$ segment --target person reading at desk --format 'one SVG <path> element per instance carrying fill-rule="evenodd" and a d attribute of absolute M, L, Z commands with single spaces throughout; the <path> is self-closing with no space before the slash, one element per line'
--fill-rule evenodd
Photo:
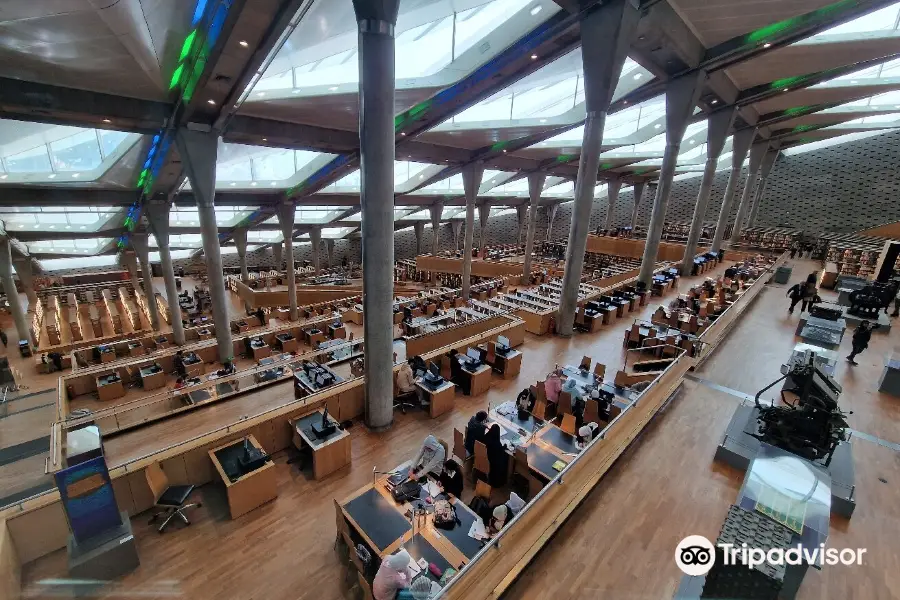
<path fill-rule="evenodd" d="M 409 472 L 409 477 L 414 480 L 422 477 L 426 474 L 432 471 L 436 471 L 445 461 L 446 457 L 446 451 L 441 443 L 432 435 L 428 435 L 418 453 L 411 463 L 412 465 Z"/>
<path fill-rule="evenodd" d="M 526 504 L 524 500 L 514 492 L 511 492 L 509 500 L 505 503 L 497 506 L 493 509 L 491 519 L 489 525 L 489 530 L 492 535 L 497 533 L 519 513 Z"/>
<path fill-rule="evenodd" d="M 176 372 L 179 377 L 183 378 L 187 376 L 186 367 L 184 361 L 184 355 L 182 350 L 178 350 L 175 355 L 173 360 Z"/>
<path fill-rule="evenodd" d="M 562 382 L 559 370 L 555 370 L 550 373 L 545 381 L 545 389 L 547 401 L 555 404 L 558 403 L 559 393 L 562 386 Z"/>
<path fill-rule="evenodd" d="M 462 473 L 457 462 L 451 459 L 444 462 L 444 467 L 438 482 L 442 491 L 455 497 L 460 498 L 463 491 L 464 483 Z"/>
<path fill-rule="evenodd" d="M 415 393 L 417 393 L 418 389 L 415 384 L 415 379 L 412 366 L 413 364 L 413 359 L 409 358 L 406 362 L 402 363 L 397 375 L 397 384 L 400 395 L 405 395 Z"/>
<path fill-rule="evenodd" d="M 222 369 L 219 369 L 216 373 L 218 377 L 221 377 L 235 373 L 236 369 L 234 365 L 232 360 L 226 360 L 224 364 Z"/>
<path fill-rule="evenodd" d="M 465 435 L 464 444 L 467 455 L 470 456 L 474 454 L 474 447 L 476 441 L 484 442 L 484 438 L 486 433 L 486 427 L 488 419 L 488 413 L 485 411 L 478 411 L 469 421 L 466 428 Z"/>
<path fill-rule="evenodd" d="M 405 550 L 401 550 L 396 554 L 390 555 L 383 560 L 373 581 L 372 593 L 375 600 L 394 600 L 398 591 L 408 587 L 410 580 L 407 570 L 412 558 Z"/>
<path fill-rule="evenodd" d="M 464 394 L 468 395 L 470 392 L 470 378 L 462 374 L 463 369 L 459 357 L 459 352 L 455 349 L 451 349 L 449 355 L 451 362 L 451 380 L 462 388 Z"/>
<path fill-rule="evenodd" d="M 587 447 L 594 438 L 598 436 L 601 430 L 598 424 L 591 422 L 580 427 L 578 431 L 577 441 L 576 443 L 579 449 L 582 450 Z"/>

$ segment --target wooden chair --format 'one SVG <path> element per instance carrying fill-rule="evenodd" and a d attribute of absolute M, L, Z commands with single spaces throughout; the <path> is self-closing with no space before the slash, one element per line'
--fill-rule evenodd
<path fill-rule="evenodd" d="M 595 376 L 598 380 L 602 381 L 604 380 L 606 367 L 604 364 L 598 362 L 595 366 L 593 372 Z"/>
<path fill-rule="evenodd" d="M 546 402 L 536 401 L 534 408 L 532 412 L 534 418 L 541 420 L 546 420 Z"/>
<path fill-rule="evenodd" d="M 572 404 L 571 393 L 564 391 L 560 391 L 558 399 L 557 412 L 559 414 L 572 414 Z"/>
<path fill-rule="evenodd" d="M 538 381 L 535 385 L 535 397 L 537 401 L 542 402 L 546 404 L 547 400 L 546 392 L 545 383 L 544 381 Z"/>
<path fill-rule="evenodd" d="M 496 343 L 491 341 L 487 343 L 486 363 L 493 364 L 496 362 Z"/>
<path fill-rule="evenodd" d="M 591 366 L 592 360 L 591 358 L 587 356 L 583 356 L 583 357 L 580 364 L 580 368 L 587 369 L 589 370 Z"/>
<path fill-rule="evenodd" d="M 488 501 L 489 505 L 490 504 L 492 492 L 492 488 L 486 481 L 480 480 L 476 482 L 474 497 L 481 497 Z"/>
<path fill-rule="evenodd" d="M 464 433 L 457 429 L 454 429 L 454 437 L 453 456 L 456 456 L 463 465 L 467 461 L 469 457 L 465 448 L 465 438 Z"/>
<path fill-rule="evenodd" d="M 583 417 L 584 423 L 600 423 L 599 408 L 599 404 L 596 400 L 590 399 L 585 402 L 585 409 Z"/>
<path fill-rule="evenodd" d="M 576 431 L 576 418 L 572 413 L 562 415 L 562 421 L 560 427 L 562 430 L 571 435 L 575 435 Z"/>
<path fill-rule="evenodd" d="M 152 463 L 145 468 L 145 477 L 154 499 L 154 506 L 161 509 L 151 517 L 150 523 L 154 522 L 160 516 L 166 517 L 158 529 L 161 534 L 173 518 L 178 517 L 186 524 L 191 524 L 183 512 L 188 508 L 201 507 L 202 503 L 196 503 L 184 504 L 194 489 L 194 485 L 170 485 L 167 476 L 158 463 Z"/>
<path fill-rule="evenodd" d="M 490 468 L 486 445 L 480 441 L 476 441 L 474 449 L 474 458 L 473 471 L 475 472 L 477 480 L 477 473 L 482 473 L 485 477 L 489 474 Z"/>
<path fill-rule="evenodd" d="M 358 580 L 358 584 L 362 592 L 363 600 L 374 600 L 370 584 L 369 583 L 364 576 L 363 573 L 358 571 L 357 574 Z"/>

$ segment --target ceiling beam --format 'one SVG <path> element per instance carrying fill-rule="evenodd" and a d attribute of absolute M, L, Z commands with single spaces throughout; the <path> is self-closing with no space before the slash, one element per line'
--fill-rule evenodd
<path fill-rule="evenodd" d="M 135 192 L 131 190 L 99 189 L 89 188 L 23 186 L 3 185 L 0 188 L 0 207 L 40 207 L 55 206 L 78 207 L 113 206 L 129 206 L 135 202 Z"/>

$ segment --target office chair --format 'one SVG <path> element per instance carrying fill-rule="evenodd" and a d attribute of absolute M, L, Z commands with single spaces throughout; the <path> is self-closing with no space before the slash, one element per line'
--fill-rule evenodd
<path fill-rule="evenodd" d="M 145 468 L 145 475 L 147 482 L 154 497 L 154 506 L 162 509 L 153 515 L 150 521 L 150 525 L 160 516 L 166 517 L 158 529 L 161 534 L 176 515 L 186 524 L 191 524 L 184 513 L 185 509 L 202 506 L 201 502 L 184 504 L 194 489 L 194 485 L 183 485 L 171 486 L 166 475 L 157 462 L 152 464 Z"/>
<path fill-rule="evenodd" d="M 478 473 L 482 473 L 486 478 L 489 474 L 490 470 L 490 463 L 488 458 L 486 445 L 480 441 L 475 441 L 474 449 L 475 449 L 474 455 L 473 474 L 476 480 L 478 479 Z"/>

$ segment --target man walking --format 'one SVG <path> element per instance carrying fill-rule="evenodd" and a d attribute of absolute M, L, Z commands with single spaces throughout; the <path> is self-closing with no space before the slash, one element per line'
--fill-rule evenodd
<path fill-rule="evenodd" d="M 857 328 L 852 339 L 852 353 L 847 357 L 847 361 L 852 365 L 859 365 L 854 361 L 855 356 L 863 352 L 867 347 L 873 330 L 880 327 L 879 323 L 872 324 L 867 320 L 863 320 Z"/>

